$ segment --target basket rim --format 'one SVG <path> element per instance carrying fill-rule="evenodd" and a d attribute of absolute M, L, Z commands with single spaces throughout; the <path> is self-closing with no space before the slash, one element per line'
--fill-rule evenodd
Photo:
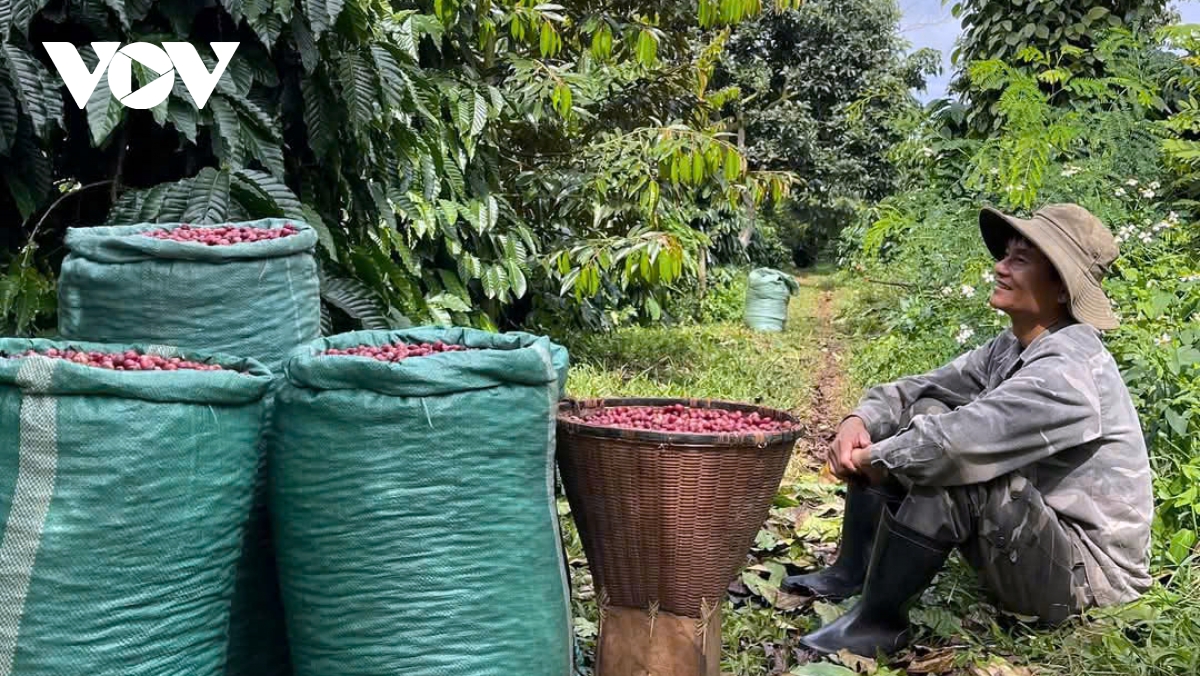
<path fill-rule="evenodd" d="M 785 411 L 752 404 L 715 399 L 633 397 L 575 399 L 565 398 L 559 403 L 557 422 L 560 430 L 572 435 L 671 445 L 676 447 L 695 446 L 742 447 L 753 446 L 761 448 L 783 444 L 793 444 L 808 431 L 806 425 L 795 416 Z M 566 413 L 583 409 L 617 406 L 664 406 L 678 404 L 698 408 L 714 408 L 759 413 L 795 424 L 793 429 L 782 432 L 737 434 L 738 433 L 700 434 L 677 432 L 662 432 L 631 428 L 618 428 L 588 424 L 566 419 Z"/>

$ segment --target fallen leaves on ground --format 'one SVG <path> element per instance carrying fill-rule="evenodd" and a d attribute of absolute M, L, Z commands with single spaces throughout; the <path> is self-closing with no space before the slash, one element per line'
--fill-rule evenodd
<path fill-rule="evenodd" d="M 842 664 L 860 674 L 874 674 L 878 669 L 878 663 L 874 659 L 858 656 L 845 649 L 843 649 L 836 654 L 835 658 Z"/>
<path fill-rule="evenodd" d="M 942 674 L 948 672 L 953 668 L 957 653 L 954 649 L 947 648 L 934 651 L 912 661 L 906 666 L 909 674 Z"/>
<path fill-rule="evenodd" d="M 844 614 L 849 608 L 851 602 L 857 600 L 852 598 L 845 601 L 839 604 L 835 604 L 823 601 L 817 601 L 813 603 L 813 611 L 819 616 L 822 621 L 822 627 L 829 624 Z"/>
<path fill-rule="evenodd" d="M 974 665 L 970 672 L 971 676 L 1032 676 L 1032 672 L 1026 667 L 1013 665 L 1003 658 L 998 656 L 993 656 L 987 663 Z"/>
<path fill-rule="evenodd" d="M 798 609 L 810 603 L 814 599 L 811 596 L 799 595 L 789 593 L 781 589 L 776 593 L 775 600 L 773 604 L 777 609 L 785 611 L 790 611 Z"/>
<path fill-rule="evenodd" d="M 841 482 L 833 473 L 828 464 L 824 464 L 819 475 L 818 480 L 821 484 L 830 485 L 835 485 Z"/>
<path fill-rule="evenodd" d="M 950 639 L 960 635 L 963 630 L 962 619 L 944 607 L 928 606 L 922 608 L 914 609 L 910 614 L 910 618 L 913 623 L 926 627 L 936 636 L 941 638 Z"/>
<path fill-rule="evenodd" d="M 787 676 L 857 676 L 854 671 L 846 667 L 829 663 L 819 663 L 816 662 L 803 665 L 791 671 Z"/>

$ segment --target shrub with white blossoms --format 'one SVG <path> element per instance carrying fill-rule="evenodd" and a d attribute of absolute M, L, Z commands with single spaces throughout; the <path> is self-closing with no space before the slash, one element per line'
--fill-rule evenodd
<path fill-rule="evenodd" d="M 1114 237 L 1117 244 L 1135 240 L 1145 244 L 1150 244 L 1158 235 L 1179 225 L 1179 215 L 1173 211 L 1168 214 L 1166 218 L 1152 225 L 1151 219 L 1145 219 L 1140 227 L 1132 223 L 1124 225 L 1118 229 Z"/>
<path fill-rule="evenodd" d="M 960 345 L 964 344 L 974 336 L 974 330 L 967 325 L 960 323 L 959 332 L 956 336 L 956 340 Z"/>
<path fill-rule="evenodd" d="M 964 284 L 961 288 L 961 292 L 964 297 L 969 298 L 973 297 L 976 291 L 974 287 L 969 285 Z"/>

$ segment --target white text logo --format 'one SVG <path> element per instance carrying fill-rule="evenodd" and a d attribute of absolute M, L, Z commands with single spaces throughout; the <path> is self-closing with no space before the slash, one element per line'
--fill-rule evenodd
<path fill-rule="evenodd" d="M 122 48 L 118 42 L 96 42 L 90 43 L 99 60 L 94 72 L 89 72 L 76 47 L 69 42 L 45 42 L 44 46 L 79 108 L 83 110 L 106 70 L 111 94 L 127 107 L 139 109 L 150 109 L 166 100 L 172 90 L 177 72 L 198 107 L 204 107 L 240 43 L 236 42 L 214 42 L 210 44 L 218 60 L 216 68 L 210 73 L 193 45 L 182 42 L 163 42 L 162 47 L 146 42 L 131 43 Z M 132 64 L 135 60 L 145 68 L 160 75 L 137 90 L 132 92 Z"/>

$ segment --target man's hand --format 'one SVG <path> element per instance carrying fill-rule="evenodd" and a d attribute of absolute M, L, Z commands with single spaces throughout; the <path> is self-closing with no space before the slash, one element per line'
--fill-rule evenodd
<path fill-rule="evenodd" d="M 865 477 L 870 484 L 875 485 L 881 484 L 886 478 L 886 474 L 884 470 L 872 464 L 872 450 L 870 446 L 855 449 L 852 453 L 852 459 L 860 476 Z"/>
<path fill-rule="evenodd" d="M 860 458 L 855 458 L 855 451 L 868 448 L 872 442 L 870 435 L 861 419 L 853 416 L 848 418 L 840 425 L 836 436 L 830 447 L 827 459 L 831 469 L 835 476 L 845 480 L 861 472 L 859 465 Z M 869 466 L 869 455 L 867 464 Z"/>

